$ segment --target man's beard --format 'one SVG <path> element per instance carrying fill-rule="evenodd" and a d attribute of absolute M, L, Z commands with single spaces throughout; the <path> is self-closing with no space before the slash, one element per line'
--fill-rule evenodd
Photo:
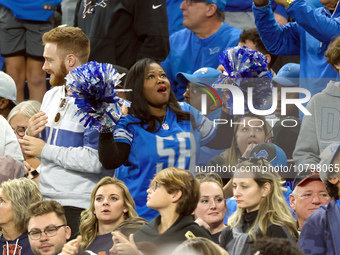
<path fill-rule="evenodd" d="M 66 68 L 65 64 L 62 62 L 60 65 L 60 69 L 58 73 L 54 73 L 54 77 L 51 77 L 50 82 L 51 86 L 61 86 L 65 84 L 66 82 L 65 78 L 68 73 L 69 73 Z"/>

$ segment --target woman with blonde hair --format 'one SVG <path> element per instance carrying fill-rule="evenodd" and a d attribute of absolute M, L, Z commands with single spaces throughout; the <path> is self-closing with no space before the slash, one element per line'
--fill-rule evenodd
<path fill-rule="evenodd" d="M 244 157 L 248 157 L 252 149 L 258 144 L 266 142 L 271 136 L 270 127 L 264 116 L 260 116 L 252 114 L 248 115 L 234 117 L 233 123 L 238 123 L 238 126 L 234 128 L 232 140 L 231 145 L 226 151 L 215 157 L 209 161 L 208 165 L 214 166 L 218 165 L 222 166 L 235 167 L 237 164 L 239 158 Z M 227 199 L 232 197 L 232 186 L 229 179 L 233 176 L 225 176 L 228 177 L 228 183 L 223 187 L 224 197 Z"/>
<path fill-rule="evenodd" d="M 82 240 L 80 244 L 80 247 L 98 254 L 105 251 L 108 255 L 110 249 L 113 245 L 111 232 L 121 223 L 126 219 L 133 217 L 138 217 L 138 216 L 135 210 L 135 203 L 128 189 L 123 181 L 110 177 L 103 177 L 97 184 L 93 190 L 91 196 L 91 203 L 89 208 L 81 213 L 81 221 L 79 229 Z"/>
<path fill-rule="evenodd" d="M 1 254 L 22 254 L 29 255 L 33 254 L 29 243 L 27 229 L 28 218 L 26 214 L 29 206 L 34 203 L 42 200 L 42 195 L 36 183 L 31 180 L 24 178 L 9 180 L 1 183 L 0 190 L 0 228 L 1 230 L 0 247 Z"/>
<path fill-rule="evenodd" d="M 243 161 L 236 166 L 237 170 L 234 175 L 232 181 L 234 196 L 238 207 L 235 213 L 229 218 L 227 227 L 222 232 L 220 240 L 221 246 L 234 255 L 246 255 L 251 254 L 251 243 L 258 238 L 264 236 L 273 237 L 286 238 L 295 243 L 298 238 L 298 233 L 296 227 L 296 223 L 293 218 L 284 199 L 283 192 L 284 188 L 282 184 L 281 178 L 269 162 L 261 158 L 244 158 Z"/>

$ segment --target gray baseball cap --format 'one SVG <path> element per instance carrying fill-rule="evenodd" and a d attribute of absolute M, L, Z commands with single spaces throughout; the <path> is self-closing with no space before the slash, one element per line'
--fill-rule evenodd
<path fill-rule="evenodd" d="M 11 100 L 16 106 L 18 103 L 16 100 L 17 94 L 17 90 L 16 85 L 13 79 L 7 74 L 2 71 L 0 71 L 0 97 L 2 97 Z"/>

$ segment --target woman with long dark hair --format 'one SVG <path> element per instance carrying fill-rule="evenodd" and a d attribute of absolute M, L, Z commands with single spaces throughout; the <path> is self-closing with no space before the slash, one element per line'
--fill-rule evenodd
<path fill-rule="evenodd" d="M 115 129 L 114 133 L 101 133 L 99 139 L 99 155 L 100 161 L 106 169 L 118 168 L 116 172 L 116 177 L 124 181 L 131 193 L 136 203 L 136 210 L 140 216 L 151 221 L 158 213 L 146 207 L 146 199 L 149 182 L 156 173 L 167 167 L 175 167 L 193 171 L 196 163 L 196 158 L 199 146 L 207 143 L 212 140 L 216 132 L 214 125 L 197 110 L 185 103 L 178 103 L 163 69 L 158 63 L 150 59 L 141 59 L 128 72 L 124 88 L 133 90 L 127 94 L 127 100 L 132 102 L 128 115 L 122 116 Z M 232 128 L 228 125 L 221 125 L 223 129 L 224 137 L 219 139 L 217 134 L 214 140 L 220 141 L 225 149 L 231 144 Z M 221 118 L 228 119 L 229 115 L 223 112 Z"/>

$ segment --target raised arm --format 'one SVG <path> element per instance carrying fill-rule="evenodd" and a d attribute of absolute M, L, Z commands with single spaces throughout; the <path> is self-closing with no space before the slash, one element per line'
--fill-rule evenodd
<path fill-rule="evenodd" d="M 340 22 L 338 18 L 331 18 L 334 16 L 328 15 L 322 15 L 322 11 L 324 14 L 327 10 L 314 9 L 307 4 L 304 0 L 296 0 L 287 8 L 287 12 L 301 27 L 318 40 L 324 43 L 328 44 L 334 38 L 340 35 Z"/>
<path fill-rule="evenodd" d="M 276 21 L 273 13 L 271 9 L 270 5 L 267 0 L 254 0 L 253 7 L 253 11 L 255 18 L 255 23 L 258 30 L 260 36 L 262 40 L 269 52 L 273 54 L 280 55 L 300 55 L 300 45 L 299 26 L 296 22 L 290 23 L 284 26 L 280 26 Z"/>
<path fill-rule="evenodd" d="M 102 164 L 105 169 L 110 169 L 117 168 L 123 164 L 128 158 L 130 151 L 131 147 L 129 144 L 120 142 L 116 143 L 112 133 L 100 133 L 98 142 L 98 146 L 99 160 Z"/>

